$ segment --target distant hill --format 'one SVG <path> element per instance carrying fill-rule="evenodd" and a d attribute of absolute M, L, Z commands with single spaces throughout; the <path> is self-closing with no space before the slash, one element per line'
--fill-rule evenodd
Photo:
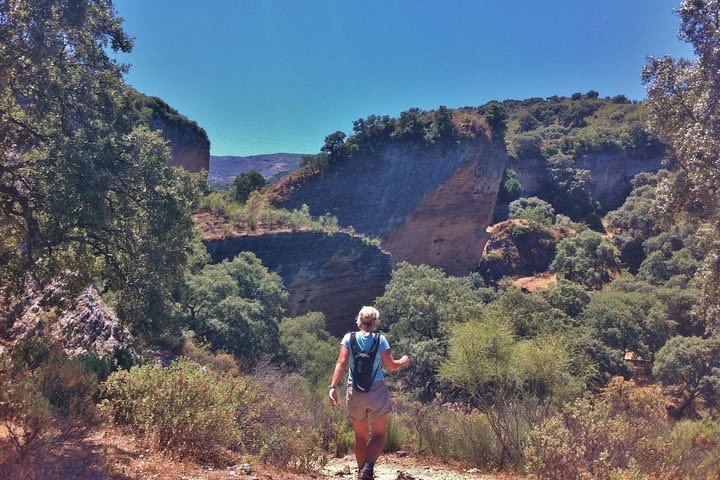
<path fill-rule="evenodd" d="M 208 179 L 209 183 L 215 186 L 224 186 L 232 183 L 234 177 L 243 172 L 254 169 L 260 172 L 264 177 L 268 179 L 283 173 L 296 169 L 299 165 L 304 154 L 286 153 L 275 153 L 250 156 L 210 156 L 210 165 Z"/>

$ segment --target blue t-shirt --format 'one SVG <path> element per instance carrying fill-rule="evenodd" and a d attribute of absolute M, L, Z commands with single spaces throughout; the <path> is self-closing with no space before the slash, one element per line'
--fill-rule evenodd
<path fill-rule="evenodd" d="M 384 379 L 382 368 L 380 368 L 381 354 L 390 348 L 387 340 L 382 334 L 376 333 L 365 335 L 360 331 L 356 333 L 356 340 L 360 349 L 366 352 L 370 350 L 374 336 L 376 335 L 380 335 L 380 340 L 378 346 L 378 351 L 373 366 L 373 370 L 376 372 L 374 377 L 373 382 L 383 381 Z M 351 333 L 347 333 L 343 338 L 341 342 L 350 352 L 350 365 L 348 383 L 350 386 L 353 382 L 353 374 L 354 360 L 350 343 L 350 337 Z"/>

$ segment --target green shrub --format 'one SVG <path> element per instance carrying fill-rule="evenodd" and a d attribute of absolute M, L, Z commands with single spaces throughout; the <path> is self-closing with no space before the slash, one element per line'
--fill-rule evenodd
<path fill-rule="evenodd" d="M 510 203 L 508 215 L 509 219 L 523 219 L 532 220 L 547 225 L 553 225 L 555 218 L 555 212 L 553 207 L 547 202 L 536 197 L 531 197 L 527 198 L 519 198 Z"/>
<path fill-rule="evenodd" d="M 186 359 L 182 359 L 166 368 L 156 365 L 137 366 L 127 371 L 117 371 L 102 384 L 102 390 L 105 397 L 101 405 L 103 411 L 115 424 L 126 427 L 146 438 L 157 449 L 200 460 L 216 460 L 222 448 L 229 448 L 240 442 L 241 432 L 236 423 L 232 421 L 238 409 L 238 401 L 234 391 L 235 384 L 228 380 L 222 381 L 198 365 Z"/>
<path fill-rule="evenodd" d="M 558 243 L 556 257 L 550 266 L 551 270 L 557 272 L 562 278 L 582 284 L 591 289 L 598 289 L 611 280 L 611 274 L 618 271 L 620 267 L 618 253 L 610 241 L 599 234 L 588 230 L 573 237 L 564 239 Z"/>
<path fill-rule="evenodd" d="M 325 460 L 325 452 L 332 451 L 339 455 L 345 454 L 348 448 L 344 404 L 332 409 L 328 404 L 324 391 L 322 397 L 307 395 L 303 379 L 295 375 L 284 375 L 271 363 L 262 363 L 257 367 L 254 376 L 245 376 L 235 390 L 238 407 L 235 417 L 236 422 L 242 434 L 240 445 L 242 451 L 261 461 L 278 467 L 306 471 L 323 464 Z"/>
<path fill-rule="evenodd" d="M 279 332 L 278 321 L 284 312 L 288 296 L 278 275 L 267 270 L 252 252 L 241 252 L 233 260 L 205 266 L 198 274 L 188 276 L 186 295 L 182 307 L 188 324 L 203 341 L 207 341 L 215 350 L 225 350 L 251 366 L 263 355 L 275 355 L 279 349 Z"/>
<path fill-rule="evenodd" d="M 706 417 L 698 420 L 684 420 L 675 424 L 670 435 L 671 442 L 674 447 L 673 452 L 673 461 L 691 466 L 691 471 L 695 474 L 695 478 L 712 478 L 712 474 L 720 471 L 720 421 Z"/>
<path fill-rule="evenodd" d="M 232 187 L 235 199 L 242 204 L 246 202 L 252 192 L 260 190 L 266 186 L 266 179 L 255 169 L 241 173 L 235 177 Z"/>
<path fill-rule="evenodd" d="M 496 467 L 501 463 L 501 447 L 498 442 L 486 415 L 476 410 L 467 412 L 453 404 L 439 404 L 435 403 L 423 404 L 415 402 L 407 405 L 400 400 L 395 402 L 402 413 L 395 414 L 399 428 L 403 432 L 406 444 L 410 444 L 421 453 L 427 453 L 445 460 L 457 460 L 483 468 Z"/>
<path fill-rule="evenodd" d="M 517 177 L 516 173 L 513 169 L 507 168 L 503 172 L 499 195 L 500 200 L 506 202 L 510 202 L 517 199 L 521 196 L 523 188 Z"/>

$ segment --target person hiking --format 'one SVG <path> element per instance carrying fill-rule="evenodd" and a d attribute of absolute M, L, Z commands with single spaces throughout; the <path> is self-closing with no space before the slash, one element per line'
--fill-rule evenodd
<path fill-rule="evenodd" d="M 375 333 L 379 312 L 373 307 L 363 306 L 358 315 L 356 321 L 359 330 L 345 335 L 341 342 L 340 351 L 330 385 L 329 395 L 331 404 L 335 406 L 338 401 L 336 387 L 342 379 L 346 368 L 350 366 L 346 396 L 346 405 L 351 418 L 355 437 L 354 451 L 358 466 L 358 478 L 364 480 L 372 480 L 374 476 L 374 465 L 384 448 L 387 423 L 387 415 L 392 409 L 388 387 L 385 383 L 380 361 L 391 371 L 397 370 L 409 363 L 409 357 L 405 355 L 397 361 L 393 356 L 386 338 L 381 333 Z"/>

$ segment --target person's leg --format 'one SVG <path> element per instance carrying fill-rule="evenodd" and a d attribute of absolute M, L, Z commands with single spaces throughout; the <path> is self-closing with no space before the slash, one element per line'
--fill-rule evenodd
<path fill-rule="evenodd" d="M 367 452 L 365 460 L 366 461 L 374 464 L 379 457 L 383 450 L 385 445 L 387 422 L 387 414 L 386 414 L 372 421 L 371 428 L 372 433 L 369 445 L 367 447 Z"/>
<path fill-rule="evenodd" d="M 355 444 L 354 449 L 356 460 L 358 464 L 358 469 L 362 468 L 363 465 L 366 460 L 368 445 L 368 419 L 360 421 L 353 420 L 352 422 L 355 436 Z"/>

